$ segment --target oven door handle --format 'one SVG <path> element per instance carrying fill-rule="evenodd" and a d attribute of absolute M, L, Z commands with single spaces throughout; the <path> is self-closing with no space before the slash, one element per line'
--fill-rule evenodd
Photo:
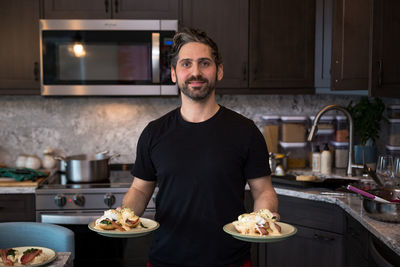
<path fill-rule="evenodd" d="M 103 215 L 101 214 L 81 215 L 75 215 L 47 214 L 41 214 L 41 222 L 44 223 L 58 224 L 73 225 L 86 225 L 97 219 Z"/>
<path fill-rule="evenodd" d="M 159 32 L 155 32 L 153 33 L 152 34 L 152 82 L 155 83 L 160 83 L 160 34 Z"/>

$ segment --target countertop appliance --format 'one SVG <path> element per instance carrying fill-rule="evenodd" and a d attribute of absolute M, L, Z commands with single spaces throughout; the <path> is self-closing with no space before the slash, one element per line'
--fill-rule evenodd
<path fill-rule="evenodd" d="M 76 254 L 73 266 L 143 266 L 147 262 L 148 252 L 152 239 L 152 234 L 138 238 L 110 238 L 99 235 L 88 228 L 88 224 L 101 216 L 105 210 L 120 206 L 124 195 L 128 190 L 132 182 L 132 176 L 129 172 L 133 165 L 119 164 L 111 164 L 109 181 L 98 183 L 71 183 L 62 172 L 57 172 L 50 176 L 40 184 L 36 190 L 36 221 L 40 222 L 58 224 L 66 227 L 75 232 L 75 242 Z M 150 200 L 143 216 L 144 218 L 154 219 L 156 192 Z"/>
<path fill-rule="evenodd" d="M 40 20 L 40 62 L 41 94 L 45 96 L 64 95 L 68 96 L 81 95 L 178 95 L 178 88 L 171 80 L 168 54 L 171 47 L 173 37 L 178 27 L 178 20 L 92 20 Z"/>

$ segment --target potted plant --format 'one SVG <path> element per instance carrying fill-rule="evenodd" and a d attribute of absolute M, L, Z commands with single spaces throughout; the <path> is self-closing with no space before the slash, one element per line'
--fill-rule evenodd
<path fill-rule="evenodd" d="M 354 147 L 354 162 L 357 164 L 361 164 L 376 163 L 376 141 L 379 137 L 380 129 L 380 125 L 382 120 L 386 121 L 387 120 L 383 115 L 386 106 L 380 98 L 374 98 L 372 102 L 367 96 L 361 98 L 357 105 L 350 102 L 347 108 L 353 119 L 354 127 L 355 146 Z"/>

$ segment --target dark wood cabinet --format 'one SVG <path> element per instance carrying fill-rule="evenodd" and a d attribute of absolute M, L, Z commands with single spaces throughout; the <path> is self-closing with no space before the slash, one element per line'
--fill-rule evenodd
<path fill-rule="evenodd" d="M 5 222 L 26 221 L 35 221 L 35 194 L 0 194 L 0 222 Z"/>
<path fill-rule="evenodd" d="M 314 69 L 315 15 L 315 0 L 283 0 L 279 1 L 271 0 L 254 0 L 250 2 L 250 41 L 249 58 L 250 62 L 249 77 L 249 86 L 253 92 L 257 92 L 261 91 L 280 94 L 289 93 L 314 93 Z"/>
<path fill-rule="evenodd" d="M 344 213 L 340 208 L 333 204 L 279 195 L 279 211 L 282 221 L 294 225 L 298 231 L 294 236 L 284 241 L 274 243 L 270 243 L 260 246 L 259 255 L 259 266 L 321 266 L 322 262 L 324 266 L 344 266 L 344 242 L 345 220 Z"/>
<path fill-rule="evenodd" d="M 247 88 L 248 84 L 248 9 L 249 4 L 248 0 L 205 0 L 201 1 L 191 0 L 184 0 L 182 3 L 182 16 L 181 27 L 191 27 L 200 29 L 206 31 L 218 45 L 223 60 L 224 70 L 224 76 L 221 82 L 217 83 L 217 93 L 223 93 L 227 91 L 226 89 L 239 88 Z"/>
<path fill-rule="evenodd" d="M 17 0 L 13 1 L 0 1 L 0 34 L 2 37 L 0 44 L 0 57 L 1 61 L 0 68 L 0 94 L 8 94 L 12 95 L 25 94 L 40 94 L 39 69 L 39 23 L 40 9 L 39 1 L 23 0 Z"/>
<path fill-rule="evenodd" d="M 373 37 L 372 41 L 370 79 L 370 95 L 380 97 L 400 97 L 400 28 L 400 1 L 396 0 L 375 0 L 372 7 L 373 13 L 373 20 L 372 33 Z"/>
<path fill-rule="evenodd" d="M 371 17 L 370 13 L 371 1 L 359 0 L 350 1 L 338 0 L 334 2 L 333 28 L 332 57 L 331 62 L 332 66 L 331 80 L 332 78 L 331 90 L 368 90 L 369 47 L 370 43 L 370 25 Z"/>
<path fill-rule="evenodd" d="M 368 266 L 368 240 L 369 232 L 357 221 L 348 214 L 346 217 L 346 223 L 345 246 L 346 255 L 345 256 L 345 267 L 360 266 Z"/>
<path fill-rule="evenodd" d="M 148 0 L 144 1 L 140 0 L 92 0 L 88 1 L 74 0 L 43 0 L 43 7 L 44 13 L 43 18 L 48 19 L 178 19 L 178 14 L 179 0 Z"/>

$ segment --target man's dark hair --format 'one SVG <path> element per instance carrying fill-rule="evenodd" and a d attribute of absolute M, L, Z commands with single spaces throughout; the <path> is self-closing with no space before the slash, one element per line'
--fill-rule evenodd
<path fill-rule="evenodd" d="M 170 59 L 171 65 L 175 70 L 177 64 L 178 56 L 179 52 L 183 45 L 192 42 L 197 42 L 210 46 L 211 50 L 212 57 L 218 67 L 222 63 L 222 59 L 220 53 L 219 53 L 217 44 L 203 31 L 196 29 L 190 28 L 186 28 L 181 31 L 176 33 L 173 39 L 173 44 L 170 53 Z"/>

